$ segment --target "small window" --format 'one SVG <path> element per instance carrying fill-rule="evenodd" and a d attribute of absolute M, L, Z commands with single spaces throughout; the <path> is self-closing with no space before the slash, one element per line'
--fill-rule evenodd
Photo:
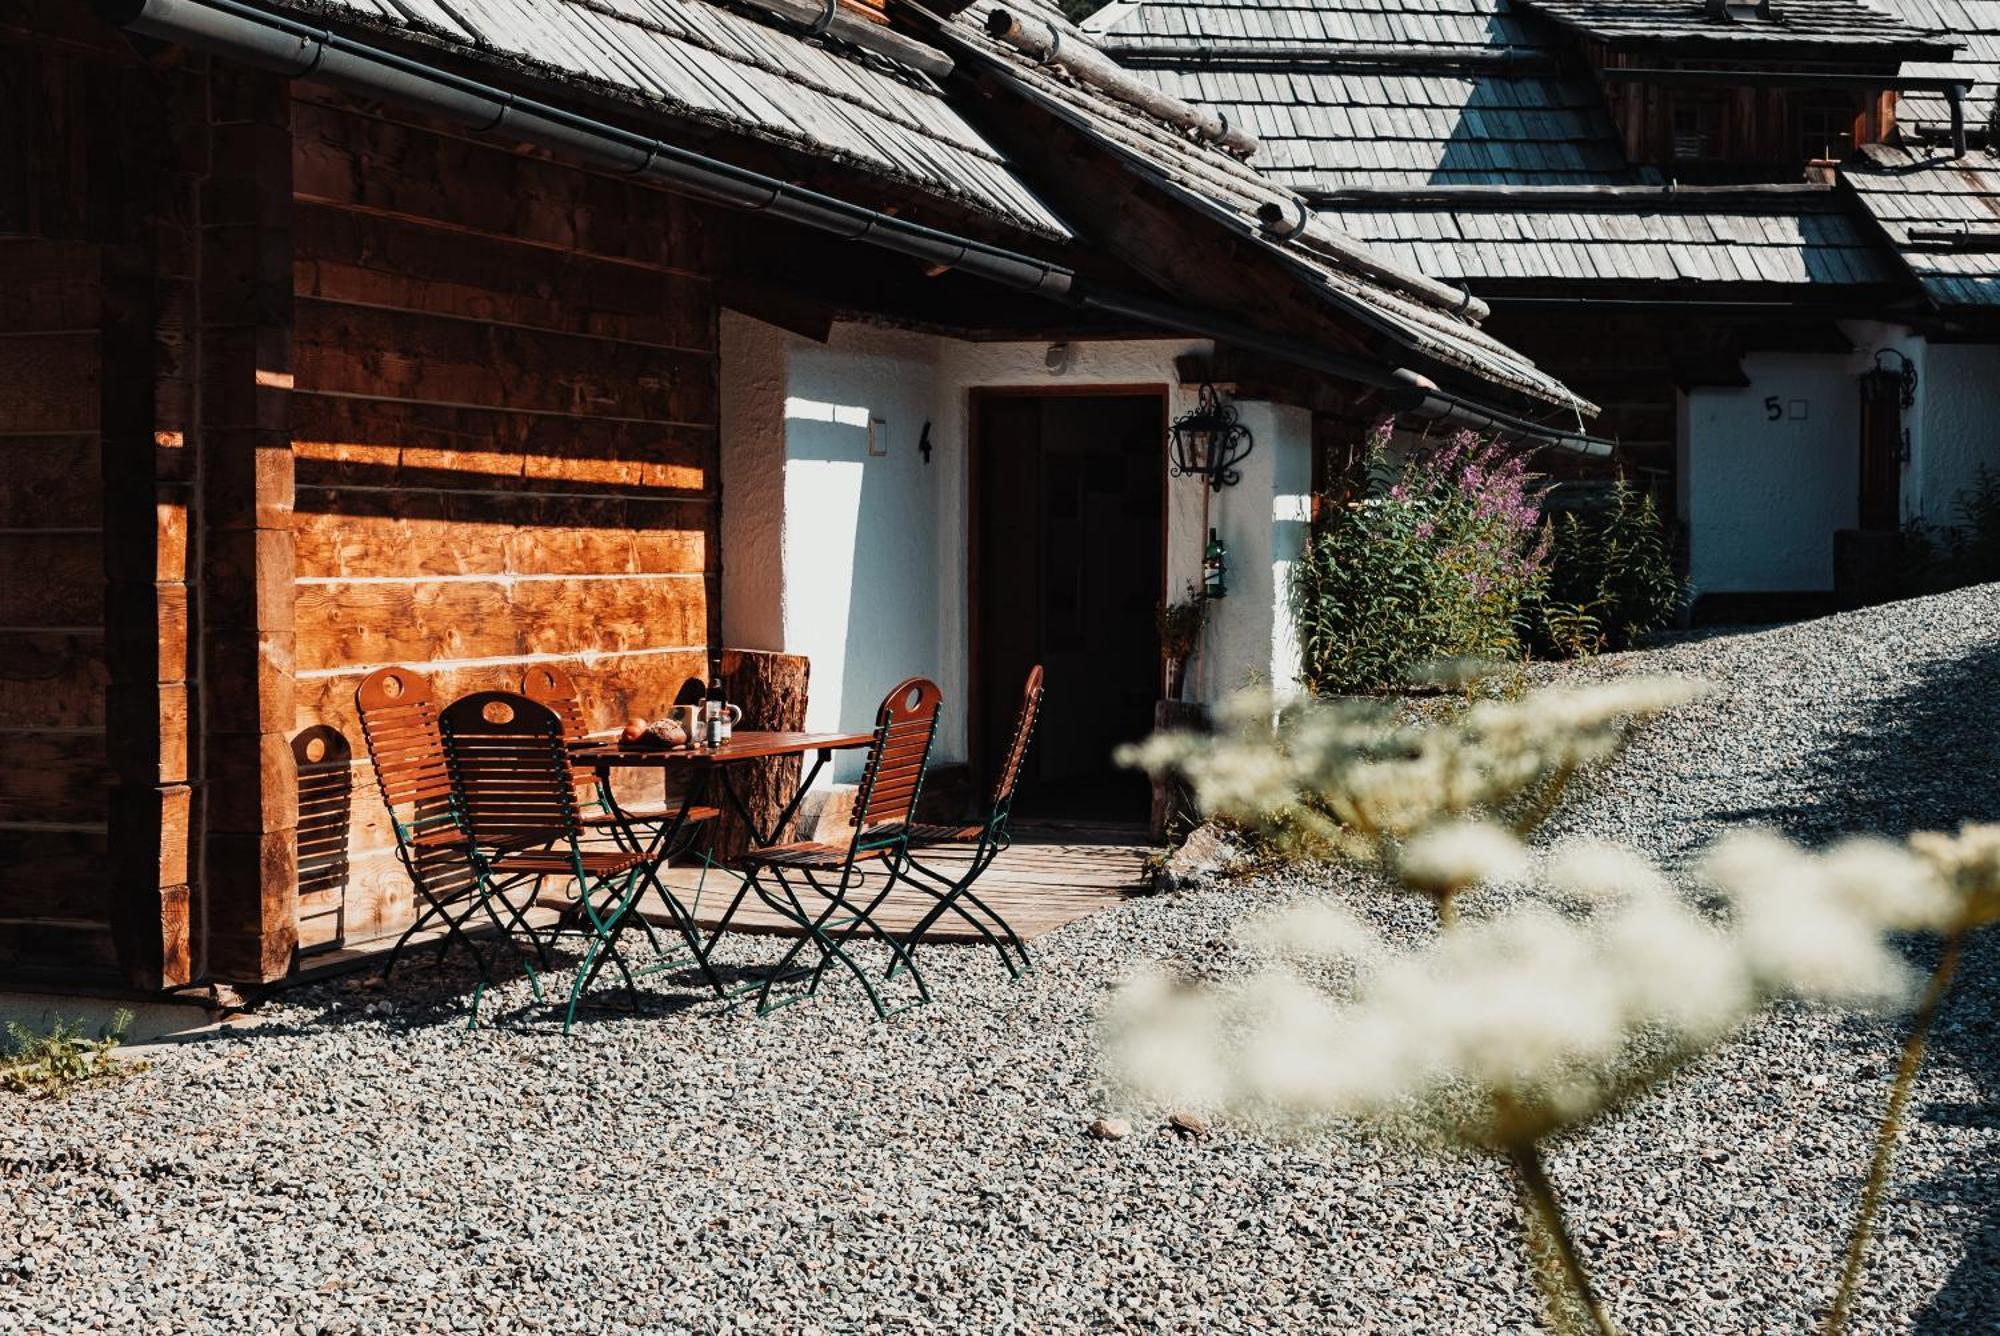
<path fill-rule="evenodd" d="M 1681 161 L 1697 161 L 1721 157 L 1724 120 L 1724 108 L 1720 100 L 1709 98 L 1677 98 L 1672 113 L 1673 157 Z"/>
<path fill-rule="evenodd" d="M 1799 136 L 1799 156 L 1804 163 L 1819 160 L 1842 160 L 1850 154 L 1855 146 L 1854 133 L 1856 114 L 1852 100 L 1844 95 L 1831 95 L 1803 99 L 1794 106 L 1794 114 Z"/>

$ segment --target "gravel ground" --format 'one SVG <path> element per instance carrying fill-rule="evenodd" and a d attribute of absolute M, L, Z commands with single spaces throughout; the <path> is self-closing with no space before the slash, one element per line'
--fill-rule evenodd
<path fill-rule="evenodd" d="M 1103 1105 L 1088 1024 L 1108 985 L 1138 958 L 1163 954 L 1230 968 L 1232 925 L 1249 911 L 1297 894 L 1343 895 L 1393 931 L 1425 932 L 1421 908 L 1356 891 L 1347 873 L 1325 871 L 1135 902 L 1044 938 L 1036 975 L 1018 986 L 969 949 L 938 950 L 929 969 L 941 1003 L 872 1025 L 850 989 L 760 1021 L 670 992 L 648 1014 L 594 1013 L 568 1041 L 536 1012 L 467 1034 L 453 976 L 417 971 L 384 992 L 355 982 L 302 989 L 264 1007 L 257 1027 L 157 1054 L 145 1071 L 55 1106 L 0 1100 L 0 1331 L 694 1330 L 707 1331 L 1495 1331 L 1535 1327 L 1508 1189 L 1489 1165 L 1351 1136 L 1276 1147 L 1228 1128 L 1187 1140 L 1147 1119 L 1121 1143 L 1084 1135 Z M 1658 727 L 1563 816 L 1564 830 L 1623 837 L 1677 861 L 1722 827 L 1761 820 L 1808 838 L 2000 818 L 2000 585 L 1767 631 L 1699 638 L 1559 672 L 1681 671 L 1711 678 L 1723 690 Z M 1806 1331 L 1825 1299 L 1898 1038 L 1884 1021 L 1800 1011 L 1777 1015 L 1670 1089 L 1557 1151 L 1553 1164 L 1618 1317 L 1634 1332 Z M 1973 950 L 1942 1027 L 1903 1149 L 1858 1330 L 2000 1331 L 2000 1067 L 1990 1035 L 2000 1004 L 1993 933 Z"/>

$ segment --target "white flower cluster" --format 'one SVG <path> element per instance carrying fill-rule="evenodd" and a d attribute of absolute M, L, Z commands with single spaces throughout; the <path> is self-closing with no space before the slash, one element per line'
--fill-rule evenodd
<path fill-rule="evenodd" d="M 1909 846 L 1933 868 L 1953 895 L 1954 903 L 1951 910 L 1957 920 L 1946 927 L 1967 930 L 2000 923 L 2000 824 L 1966 824 L 1956 836 L 1939 833 L 1921 833 L 1911 837 Z"/>
<path fill-rule="evenodd" d="M 1260 1116 L 1419 1119 L 1469 1143 L 1489 1147 L 1517 1144 L 1587 1120 L 1721 1042 L 1761 1007 L 1782 996 L 1847 1005 L 1893 1004 L 1908 996 L 1912 975 L 1886 934 L 1951 924 L 1970 900 L 1950 887 L 1935 855 L 1880 841 L 1854 840 L 1815 855 L 1769 833 L 1751 831 L 1718 842 L 1697 870 L 1729 907 L 1716 923 L 1674 893 L 1659 869 L 1632 850 L 1604 844 L 1571 845 L 1542 860 L 1535 879 L 1584 912 L 1572 915 L 1535 901 L 1446 932 L 1418 951 L 1393 951 L 1353 917 L 1322 901 L 1254 926 L 1251 936 L 1291 961 L 1334 955 L 1354 962 L 1360 975 L 1351 996 L 1336 999 L 1277 962 L 1243 986 L 1189 990 L 1149 976 L 1125 988 L 1111 1018 L 1123 1076 L 1151 1098 L 1209 1103 Z M 1411 843 L 1404 864 L 1431 885 L 1523 877 L 1527 853 L 1498 827 L 1453 827 Z M 1966 860 L 2000 860 L 2000 832 L 1950 844 Z"/>
<path fill-rule="evenodd" d="M 1184 776 L 1202 810 L 1298 842 L 1368 857 L 1445 820 L 1498 811 L 1557 789 L 1581 767 L 1616 754 L 1626 743 L 1632 725 L 1694 698 L 1705 688 L 1691 680 L 1637 677 L 1607 684 L 1542 689 L 1516 699 L 1475 702 L 1449 726 L 1425 726 L 1405 719 L 1386 701 L 1294 702 L 1277 708 L 1265 694 L 1241 694 L 1220 711 L 1216 736 L 1164 733 L 1121 753 L 1121 760 L 1154 773 Z"/>

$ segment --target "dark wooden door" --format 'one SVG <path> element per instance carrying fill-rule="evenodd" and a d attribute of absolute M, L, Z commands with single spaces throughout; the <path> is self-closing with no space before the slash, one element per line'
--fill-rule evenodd
<path fill-rule="evenodd" d="M 1873 373 L 1862 377 L 1860 464 L 1857 527 L 1866 530 L 1893 530 L 1900 527 L 1900 479 L 1903 453 L 1902 394 L 1900 379 L 1892 374 Z"/>
<path fill-rule="evenodd" d="M 1115 767 L 1112 752 L 1149 731 L 1161 673 L 1154 615 L 1163 588 L 1164 462 L 1164 396 L 1158 393 L 1039 395 L 992 393 L 979 395 L 975 407 L 973 607 L 974 753 L 983 773 L 990 770 L 1011 726 L 1028 666 L 1040 661 L 1048 673 L 1042 720 L 1016 807 L 1025 814 L 1084 820 L 1140 821 L 1146 817 L 1149 790 L 1143 779 Z"/>

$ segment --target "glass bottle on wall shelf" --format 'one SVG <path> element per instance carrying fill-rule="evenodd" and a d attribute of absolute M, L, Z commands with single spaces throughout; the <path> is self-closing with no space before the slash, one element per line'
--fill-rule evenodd
<path fill-rule="evenodd" d="M 1227 593 L 1225 579 L 1228 550 L 1219 538 L 1217 530 L 1212 527 L 1203 553 L 1203 596 L 1212 599 L 1225 597 Z"/>

